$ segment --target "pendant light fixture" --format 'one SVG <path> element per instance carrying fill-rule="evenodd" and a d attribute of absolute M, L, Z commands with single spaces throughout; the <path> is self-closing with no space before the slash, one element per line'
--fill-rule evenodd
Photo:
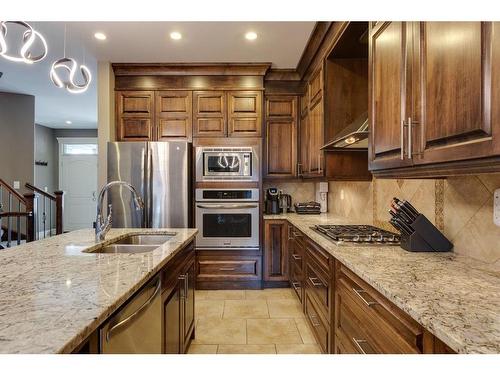
<path fill-rule="evenodd" d="M 34 30 L 32 26 L 25 22 L 21 21 L 0 21 L 0 56 L 1 56 L 8 60 L 16 62 L 23 62 L 27 64 L 32 64 L 44 59 L 48 51 L 47 44 L 43 36 L 38 31 Z M 19 55 L 17 56 L 8 53 L 9 49 L 12 49 L 7 44 L 8 25 L 18 25 L 23 27 L 26 29 L 23 34 L 22 39 L 22 44 L 19 50 Z M 37 56 L 33 56 L 31 50 L 34 43 L 39 39 L 43 46 L 43 52 Z"/>
<path fill-rule="evenodd" d="M 88 88 L 92 78 L 90 70 L 83 64 L 79 65 L 74 58 L 66 57 L 66 24 L 64 30 L 64 50 L 63 57 L 55 61 L 52 65 L 50 72 L 50 77 L 53 83 L 59 88 L 64 88 L 69 92 L 73 94 L 84 93 Z M 75 82 L 75 77 L 77 69 L 79 69 L 83 78 L 83 83 L 79 84 Z M 61 79 L 57 72 L 60 70 L 65 71 L 67 75 L 67 79 Z"/>

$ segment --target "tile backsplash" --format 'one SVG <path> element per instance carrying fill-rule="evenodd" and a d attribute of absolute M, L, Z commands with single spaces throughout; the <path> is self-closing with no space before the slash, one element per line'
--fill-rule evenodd
<path fill-rule="evenodd" d="M 334 214 L 360 220 L 360 223 L 369 223 L 389 229 L 393 229 L 388 222 L 389 216 L 388 211 L 391 198 L 396 197 L 408 200 L 443 232 L 454 243 L 454 252 L 492 264 L 500 270 L 500 228 L 493 224 L 493 194 L 495 189 L 500 188 L 500 173 L 455 177 L 445 179 L 375 179 L 370 182 L 353 182 L 329 181 L 328 211 Z M 292 195 L 294 202 L 315 199 L 315 182 L 284 182 L 273 185 Z"/>
<path fill-rule="evenodd" d="M 298 202 L 306 202 L 315 200 L 315 182 L 263 182 L 264 195 L 268 187 L 275 187 L 284 192 L 282 193 L 290 194 L 292 197 L 292 205 Z"/>

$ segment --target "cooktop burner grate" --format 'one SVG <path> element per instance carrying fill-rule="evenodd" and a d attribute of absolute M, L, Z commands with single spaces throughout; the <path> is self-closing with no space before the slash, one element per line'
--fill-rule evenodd
<path fill-rule="evenodd" d="M 373 245 L 400 245 L 400 238 L 397 234 L 369 225 L 317 225 L 310 228 L 326 236 L 339 244 L 347 243 Z"/>

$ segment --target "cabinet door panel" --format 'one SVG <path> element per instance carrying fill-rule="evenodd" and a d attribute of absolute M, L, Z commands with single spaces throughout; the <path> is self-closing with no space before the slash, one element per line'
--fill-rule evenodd
<path fill-rule="evenodd" d="M 264 268 L 264 280 L 269 281 L 284 281 L 288 280 L 288 248 L 287 244 L 288 238 L 288 229 L 287 222 L 280 220 L 276 221 L 272 220 L 265 220 L 264 247 L 264 259 L 265 263 Z"/>
<path fill-rule="evenodd" d="M 311 105 L 308 117 L 309 138 L 309 154 L 308 159 L 309 165 L 306 171 L 312 176 L 319 176 L 323 174 L 323 151 L 319 149 L 324 145 L 323 120 L 323 101 L 322 99 Z"/>
<path fill-rule="evenodd" d="M 266 123 L 266 175 L 269 177 L 294 177 L 296 174 L 296 124 L 294 119 L 288 120 L 268 120 Z"/>
<path fill-rule="evenodd" d="M 117 91 L 115 95 L 116 103 L 115 102 L 116 112 L 116 138 L 120 141 L 136 141 L 153 140 L 154 95 L 153 91 Z"/>
<path fill-rule="evenodd" d="M 261 135 L 262 119 L 262 95 L 260 91 L 230 91 L 227 93 L 228 107 L 228 112 L 229 122 L 228 135 L 236 137 L 245 136 L 255 136 L 257 137 Z"/>
<path fill-rule="evenodd" d="M 492 24 L 488 22 L 421 22 L 414 25 L 418 31 L 415 35 L 419 49 L 414 65 L 420 65 L 419 76 L 415 80 L 415 85 L 420 91 L 420 112 L 415 114 L 414 135 L 421 140 L 415 139 L 415 163 L 422 164 L 478 158 L 495 154 L 495 144 L 500 145 L 498 137 L 492 138 L 494 130 L 498 135 L 500 124 L 491 122 L 492 90 L 496 90 L 492 83 L 492 46 Z"/>
<path fill-rule="evenodd" d="M 190 91 L 160 91 L 156 93 L 156 113 L 157 135 L 157 140 L 182 139 L 191 140 L 192 134 L 192 97 Z"/>
<path fill-rule="evenodd" d="M 369 63 L 370 69 L 369 73 L 370 139 L 370 147 L 369 151 L 370 169 L 392 168 L 411 164 L 411 160 L 404 155 L 406 140 L 405 131 L 402 132 L 402 124 L 407 115 L 406 106 L 406 82 L 407 78 L 406 67 L 407 43 L 407 22 L 385 22 L 376 28 L 370 37 Z"/>
<path fill-rule="evenodd" d="M 195 91 L 193 94 L 193 108 L 194 126 L 193 135 L 207 137 L 214 136 L 225 136 L 227 132 L 226 115 L 226 99 L 224 91 Z"/>

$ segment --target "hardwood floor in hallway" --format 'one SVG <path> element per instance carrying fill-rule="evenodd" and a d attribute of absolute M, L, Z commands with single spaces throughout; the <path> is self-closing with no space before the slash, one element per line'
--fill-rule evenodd
<path fill-rule="evenodd" d="M 265 289 L 263 290 L 230 290 L 196 291 L 196 337 L 189 348 L 189 354 L 320 354 L 320 348 L 306 321 L 299 302 L 291 289 Z"/>

